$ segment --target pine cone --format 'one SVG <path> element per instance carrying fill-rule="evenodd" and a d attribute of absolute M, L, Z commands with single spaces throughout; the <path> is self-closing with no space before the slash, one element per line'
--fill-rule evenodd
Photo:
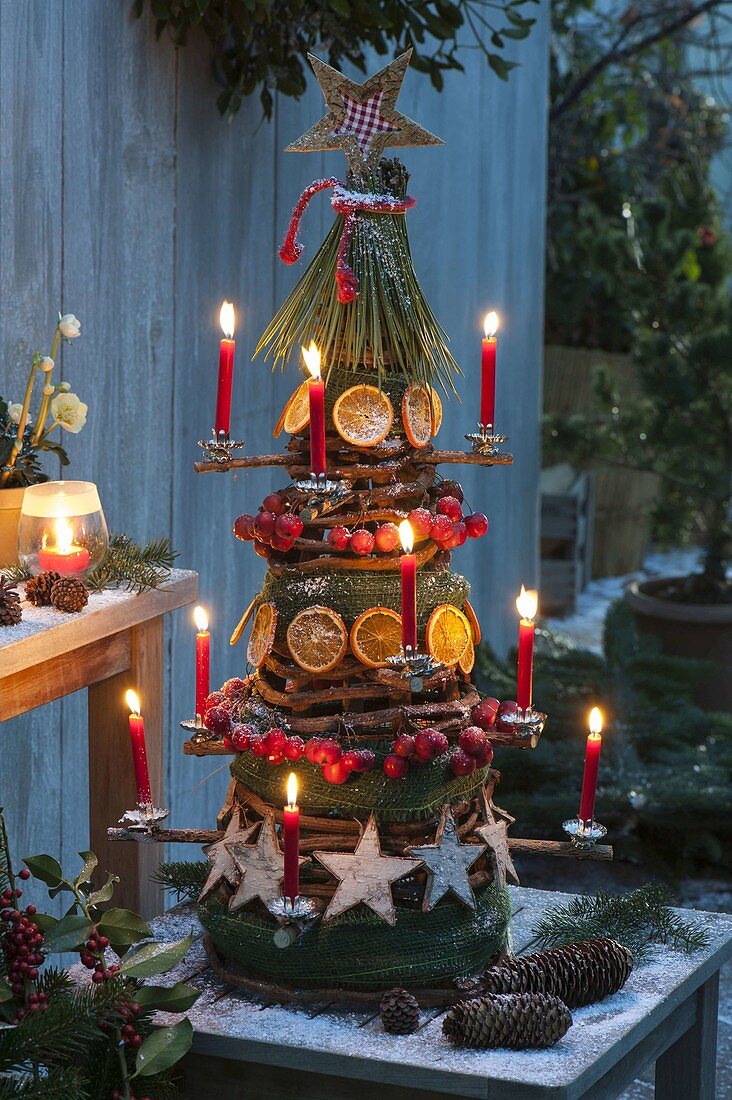
<path fill-rule="evenodd" d="M 443 1022 L 443 1032 L 448 1039 L 457 1045 L 478 1049 L 502 1047 L 512 1049 L 545 1048 L 553 1045 L 567 1032 L 573 1021 L 567 1006 L 558 998 L 540 993 L 503 994 L 488 994 L 459 1002 L 449 1010 Z"/>
<path fill-rule="evenodd" d="M 0 574 L 0 626 L 14 626 L 21 622 L 22 612 L 19 593 L 11 580 Z"/>
<path fill-rule="evenodd" d="M 486 992 L 496 994 L 529 992 L 544 993 L 558 997 L 571 1009 L 599 1001 L 616 992 L 624 985 L 633 968 L 633 958 L 629 950 L 609 937 L 603 937 L 554 948 L 528 956 L 516 957 L 489 968 L 485 972 L 482 986 Z"/>
<path fill-rule="evenodd" d="M 393 1034 L 409 1034 L 415 1032 L 419 1023 L 419 1006 L 415 997 L 403 988 L 394 988 L 383 995 L 380 1004 L 380 1013 L 384 1030 Z"/>
<path fill-rule="evenodd" d="M 72 577 L 62 577 L 53 584 L 50 595 L 51 603 L 56 609 L 69 613 L 80 612 L 88 602 L 89 597 L 88 588 L 79 580 Z"/>
<path fill-rule="evenodd" d="M 32 604 L 37 607 L 49 606 L 51 603 L 51 590 L 55 582 L 61 578 L 61 574 L 52 570 L 46 570 L 31 578 L 26 582 L 25 589 L 25 598 Z"/>

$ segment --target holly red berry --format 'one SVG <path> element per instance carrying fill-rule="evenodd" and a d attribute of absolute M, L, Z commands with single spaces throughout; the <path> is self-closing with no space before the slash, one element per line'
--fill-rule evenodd
<path fill-rule="evenodd" d="M 375 544 L 375 539 L 373 534 L 364 528 L 360 528 L 353 532 L 351 539 L 351 550 L 356 554 L 360 556 L 367 556 L 373 551 Z"/>
<path fill-rule="evenodd" d="M 26 881 L 30 879 L 31 874 L 30 869 L 24 868 L 19 871 L 18 876 L 22 881 Z M 30 912 L 31 907 L 29 906 L 26 912 Z M 35 913 L 35 907 L 34 910 Z"/>
<path fill-rule="evenodd" d="M 328 534 L 327 541 L 333 550 L 342 551 L 348 548 L 351 540 L 351 535 L 349 531 L 346 527 L 338 525 L 330 530 Z"/>
<path fill-rule="evenodd" d="M 417 508 L 410 511 L 407 517 L 416 537 L 425 537 L 429 535 L 433 520 L 433 515 L 427 508 Z"/>
<path fill-rule="evenodd" d="M 390 754 L 385 758 L 383 767 L 385 774 L 392 779 L 400 779 L 405 778 L 409 771 L 409 761 L 394 754 Z"/>
<path fill-rule="evenodd" d="M 489 525 L 487 517 L 481 513 L 472 513 L 464 517 L 464 521 L 467 531 L 468 537 L 473 538 L 478 538 L 482 537 L 487 533 Z"/>
<path fill-rule="evenodd" d="M 378 526 L 374 536 L 376 548 L 380 551 L 386 553 L 393 551 L 398 545 L 400 540 L 399 531 L 396 525 L 391 522 L 387 522 Z"/>
<path fill-rule="evenodd" d="M 254 523 L 255 517 L 248 513 L 244 513 L 236 518 L 233 525 L 233 533 L 238 540 L 245 541 L 251 541 L 254 537 Z"/>
<path fill-rule="evenodd" d="M 234 725 L 227 736 L 233 748 L 238 752 L 244 752 L 249 748 L 253 737 L 256 736 L 256 732 L 251 725 L 243 724 Z"/>
<path fill-rule="evenodd" d="M 434 517 L 430 530 L 430 537 L 439 544 L 447 543 L 453 536 L 453 524 L 450 518 L 446 515 L 438 515 Z"/>
<path fill-rule="evenodd" d="M 303 529 L 303 523 L 300 518 L 292 513 L 285 513 L 277 517 L 275 524 L 275 533 L 278 537 L 292 539 L 298 538 L 301 534 Z"/>
<path fill-rule="evenodd" d="M 342 784 L 349 778 L 350 770 L 341 757 L 340 759 L 330 764 L 324 764 L 321 769 L 323 776 L 327 782 L 337 784 Z"/>
<path fill-rule="evenodd" d="M 216 735 L 222 737 L 230 732 L 232 722 L 230 713 L 224 706 L 220 705 L 212 707 L 206 711 L 204 721 L 206 728 Z"/>
<path fill-rule="evenodd" d="M 275 529 L 276 517 L 274 513 L 270 511 L 260 511 L 254 521 L 254 532 L 255 538 L 261 542 L 267 542 L 272 538 Z"/>
<path fill-rule="evenodd" d="M 473 707 L 471 714 L 472 721 L 483 730 L 488 730 L 493 727 L 500 704 L 498 699 L 491 697 L 486 697 Z"/>
<path fill-rule="evenodd" d="M 285 511 L 285 501 L 282 495 L 276 491 L 267 495 L 264 499 L 262 506 L 262 510 L 273 513 L 276 517 L 280 515 Z"/>
<path fill-rule="evenodd" d="M 438 514 L 447 516 L 455 523 L 462 519 L 462 509 L 460 501 L 452 496 L 442 496 L 437 503 L 436 510 Z"/>
<path fill-rule="evenodd" d="M 283 749 L 285 758 L 291 761 L 296 761 L 303 755 L 305 748 L 305 743 L 301 737 L 296 735 L 292 736 L 288 736 Z"/>
<path fill-rule="evenodd" d="M 476 726 L 471 726 L 463 730 L 459 737 L 459 745 L 461 749 L 470 755 L 474 755 L 481 744 L 486 740 L 486 736 L 482 729 Z"/>
<path fill-rule="evenodd" d="M 514 726 L 518 711 L 518 703 L 512 699 L 501 703 L 498 708 L 495 723 L 495 728 L 502 732 L 509 732 Z"/>
<path fill-rule="evenodd" d="M 415 749 L 415 737 L 408 734 L 402 734 L 398 736 L 393 745 L 393 752 L 401 758 L 408 759 L 414 755 Z"/>
<path fill-rule="evenodd" d="M 476 770 L 477 766 L 475 758 L 467 753 L 462 749 L 459 748 L 454 750 L 449 759 L 449 765 L 452 772 L 455 777 L 466 776 L 470 775 Z"/>
<path fill-rule="evenodd" d="M 494 756 L 493 746 L 487 737 L 478 747 L 473 756 L 476 762 L 478 768 L 486 767 L 491 764 Z"/>

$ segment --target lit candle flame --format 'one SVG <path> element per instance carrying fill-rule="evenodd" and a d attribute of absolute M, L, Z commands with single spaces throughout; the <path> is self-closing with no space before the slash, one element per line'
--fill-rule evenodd
<path fill-rule="evenodd" d="M 494 337 L 499 327 L 500 320 L 497 311 L 490 311 L 485 315 L 484 322 L 484 330 L 486 338 L 490 338 Z"/>
<path fill-rule="evenodd" d="M 530 621 L 534 619 L 536 615 L 538 607 L 538 590 L 528 590 L 522 585 L 520 594 L 516 600 L 516 606 L 521 618 L 525 620 Z"/>
<path fill-rule="evenodd" d="M 235 328 L 235 313 L 233 303 L 226 300 L 222 304 L 220 311 L 220 324 L 225 337 L 229 339 L 233 339 Z"/>
<path fill-rule="evenodd" d="M 140 707 L 140 702 L 139 697 L 135 691 L 129 688 L 125 696 L 128 707 L 133 714 L 140 715 L 141 712 Z"/>
<path fill-rule="evenodd" d="M 73 543 L 73 530 L 67 519 L 63 518 L 55 520 L 54 529 L 56 548 L 61 554 L 68 554 L 71 552 Z"/>
<path fill-rule="evenodd" d="M 203 632 L 207 631 L 208 627 L 208 616 L 205 609 L 199 605 L 194 610 L 194 621 L 198 631 Z"/>
<path fill-rule="evenodd" d="M 601 710 L 596 706 L 591 709 L 589 716 L 589 725 L 590 733 L 595 736 L 599 736 L 603 727 L 603 716 Z"/>
<path fill-rule="evenodd" d="M 314 381 L 319 381 L 321 376 L 321 356 L 318 347 L 312 340 L 308 348 L 302 347 L 303 358 L 306 366 L 311 376 Z"/>
<path fill-rule="evenodd" d="M 289 809 L 294 809 L 297 803 L 297 778 L 295 773 L 291 772 L 287 781 L 287 801 Z"/>
<path fill-rule="evenodd" d="M 405 519 L 399 524 L 399 534 L 403 551 L 406 553 L 411 553 L 414 545 L 414 534 L 413 529 L 409 521 Z"/>

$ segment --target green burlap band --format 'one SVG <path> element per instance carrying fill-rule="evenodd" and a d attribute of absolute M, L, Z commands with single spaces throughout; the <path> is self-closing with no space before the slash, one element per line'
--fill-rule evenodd
<path fill-rule="evenodd" d="M 476 892 L 475 912 L 446 897 L 431 912 L 397 907 L 397 924 L 391 927 L 363 907 L 351 910 L 328 923 L 318 921 L 300 935 L 291 946 L 281 950 L 273 943 L 274 922 L 265 915 L 242 911 L 231 914 L 219 898 L 199 907 L 199 917 L 220 955 L 244 968 L 251 976 L 304 988 L 371 990 L 399 985 L 424 986 L 443 983 L 461 975 L 478 972 L 491 962 L 504 947 L 510 914 L 510 902 L 506 890 L 492 883 Z"/>

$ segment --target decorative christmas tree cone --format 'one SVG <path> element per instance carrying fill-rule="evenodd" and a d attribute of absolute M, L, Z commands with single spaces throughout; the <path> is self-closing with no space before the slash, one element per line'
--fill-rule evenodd
<path fill-rule="evenodd" d="M 290 149 L 343 148 L 351 168 L 347 180 L 317 180 L 301 195 L 279 255 L 288 264 L 299 258 L 298 224 L 313 196 L 329 191 L 336 220 L 318 253 L 263 335 L 257 350 L 282 365 L 303 350 L 312 381 L 297 377 L 273 434 L 288 437 L 283 454 L 197 464 L 200 471 L 276 465 L 288 476 L 255 515 L 240 515 L 233 532 L 268 562 L 264 584 L 232 633 L 232 645 L 246 637 L 246 678 L 230 681 L 208 701 L 197 752 L 231 751 L 233 785 L 218 821 L 226 833 L 206 850 L 210 870 L 198 904 L 212 963 L 228 980 L 284 999 L 310 997 L 387 999 L 395 1028 L 413 1024 L 411 995 L 421 1003 L 450 1004 L 461 996 L 458 977 L 482 972 L 505 948 L 510 909 L 505 882 L 517 880 L 507 841 L 512 818 L 494 804 L 493 746 L 534 747 L 541 729 L 528 738 L 500 723 L 469 679 L 481 630 L 470 603 L 468 581 L 451 567 L 451 556 L 468 538 L 485 536 L 488 522 L 481 513 L 465 514 L 461 486 L 437 472 L 441 462 L 508 466 L 512 456 L 435 450 L 442 419 L 442 397 L 455 390 L 459 371 L 413 271 L 407 234 L 409 175 L 399 162 L 381 159 L 386 147 L 440 142 L 394 108 L 409 56 L 408 52 L 362 85 L 355 85 L 316 59 L 311 59 L 328 104 L 328 115 Z M 284 803 L 288 774 L 294 773 L 298 791 Z"/>

